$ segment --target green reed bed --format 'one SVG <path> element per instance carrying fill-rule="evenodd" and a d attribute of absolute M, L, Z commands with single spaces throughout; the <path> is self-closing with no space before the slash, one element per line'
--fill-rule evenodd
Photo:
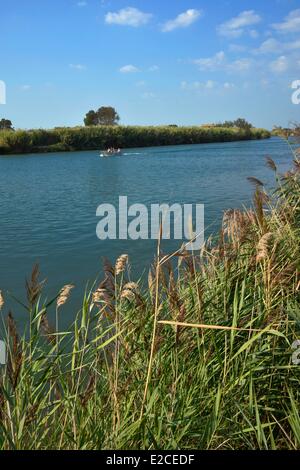
<path fill-rule="evenodd" d="M 263 129 L 251 128 L 247 129 L 218 127 L 208 128 L 196 126 L 192 127 L 152 126 L 94 126 L 90 127 L 58 128 L 47 130 L 43 129 L 8 131 L 0 131 L 0 154 L 12 154 L 21 153 L 90 150 L 104 149 L 109 147 L 122 148 L 129 148 L 170 145 L 195 144 L 219 142 L 225 142 L 256 139 L 262 139 L 271 137 L 271 133 Z"/>
<path fill-rule="evenodd" d="M 114 266 L 106 261 L 103 281 L 87 290 L 82 302 L 82 306 L 70 331 L 60 331 L 59 322 L 72 288 L 66 285 L 52 302 L 44 303 L 44 287 L 36 267 L 27 283 L 27 302 L 20 308 L 27 308 L 29 325 L 27 333 L 19 337 L 12 312 L 8 314 L 6 326 L 8 350 L 7 365 L 1 368 L 0 397 L 0 448 L 5 449 L 300 449 L 300 365 L 296 365 L 293 343 L 300 338 L 300 252 L 299 241 L 300 219 L 300 164 L 295 154 L 294 169 L 283 176 L 278 175 L 275 163 L 269 158 L 268 163 L 275 173 L 278 187 L 273 195 L 267 195 L 261 182 L 252 178 L 255 188 L 253 207 L 246 211 L 231 210 L 225 213 L 221 232 L 217 238 L 208 240 L 199 255 L 193 256 L 182 247 L 176 254 L 164 255 L 158 246 L 156 260 L 150 271 L 147 289 L 128 279 L 128 257 L 122 254 Z M 49 325 L 48 314 L 56 309 L 56 325 Z M 0 306 L 5 310 L 5 297 Z M 174 269 L 174 258 L 178 266 Z"/>

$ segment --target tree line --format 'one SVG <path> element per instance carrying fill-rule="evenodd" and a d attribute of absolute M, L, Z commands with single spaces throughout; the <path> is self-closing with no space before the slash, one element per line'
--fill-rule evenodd
<path fill-rule="evenodd" d="M 190 127 L 150 126 L 101 126 L 66 128 L 57 128 L 50 130 L 39 129 L 26 131 L 22 130 L 9 131 L 1 130 L 0 135 L 0 154 L 42 152 L 89 150 L 102 150 L 110 147 L 119 148 L 130 148 L 171 145 L 197 144 L 269 138 L 271 134 L 267 130 L 254 128 L 248 129 L 229 128 L 221 127 L 207 128 L 198 126 Z"/>

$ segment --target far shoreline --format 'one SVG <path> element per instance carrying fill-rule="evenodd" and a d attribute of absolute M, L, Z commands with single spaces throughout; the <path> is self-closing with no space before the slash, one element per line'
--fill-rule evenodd
<path fill-rule="evenodd" d="M 111 147 L 125 149 L 202 144 L 270 139 L 272 133 L 267 130 L 256 128 L 243 129 L 235 128 L 194 126 L 186 127 L 164 126 L 121 126 L 93 126 L 68 128 L 68 127 L 45 130 L 43 129 L 7 131 L 3 130 L 0 133 L 0 155 L 4 156 L 40 153 L 53 153 L 101 150 Z"/>

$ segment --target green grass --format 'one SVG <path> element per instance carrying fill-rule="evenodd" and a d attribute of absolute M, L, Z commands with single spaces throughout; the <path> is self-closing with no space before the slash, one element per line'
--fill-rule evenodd
<path fill-rule="evenodd" d="M 43 288 L 36 269 L 27 284 L 27 304 L 22 307 L 28 311 L 29 329 L 21 338 L 17 333 L 13 316 L 9 316 L 7 324 L 8 362 L 1 372 L 0 405 L 0 449 L 300 449 L 299 381 L 300 366 L 292 363 L 292 343 L 300 337 L 300 252 L 299 241 L 300 219 L 300 165 L 295 155 L 294 169 L 284 176 L 278 176 L 274 162 L 267 162 L 276 173 L 277 189 L 269 198 L 257 181 L 252 209 L 245 211 L 230 211 L 225 214 L 221 232 L 217 238 L 208 240 L 200 255 L 192 256 L 182 248 L 179 253 L 163 257 L 158 244 L 157 257 L 149 275 L 147 288 L 129 281 L 127 273 L 128 261 L 126 256 L 120 257 L 114 266 L 104 263 L 105 279 L 87 290 L 81 308 L 70 331 L 57 333 L 49 326 L 47 316 L 52 309 L 57 311 L 57 330 L 68 294 L 67 289 L 49 304 L 43 303 Z M 174 270 L 174 258 L 178 265 Z"/>
<path fill-rule="evenodd" d="M 51 130 L 38 129 L 34 130 L 0 131 L 0 154 L 14 154 L 18 153 L 47 152 L 84 150 L 97 150 L 112 147 L 128 148 L 171 145 L 209 143 L 268 138 L 272 135 L 266 130 L 253 128 L 246 130 L 235 128 L 227 128 L 181 127 L 159 126 L 154 127 L 130 126 L 100 126 L 95 127 L 56 128 Z"/>

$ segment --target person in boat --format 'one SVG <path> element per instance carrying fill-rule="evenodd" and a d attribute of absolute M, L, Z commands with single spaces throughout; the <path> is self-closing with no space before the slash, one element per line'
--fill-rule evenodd
<path fill-rule="evenodd" d="M 119 154 L 121 153 L 121 149 L 120 148 L 116 149 L 112 147 L 111 147 L 107 149 L 106 152 L 108 154 Z"/>

